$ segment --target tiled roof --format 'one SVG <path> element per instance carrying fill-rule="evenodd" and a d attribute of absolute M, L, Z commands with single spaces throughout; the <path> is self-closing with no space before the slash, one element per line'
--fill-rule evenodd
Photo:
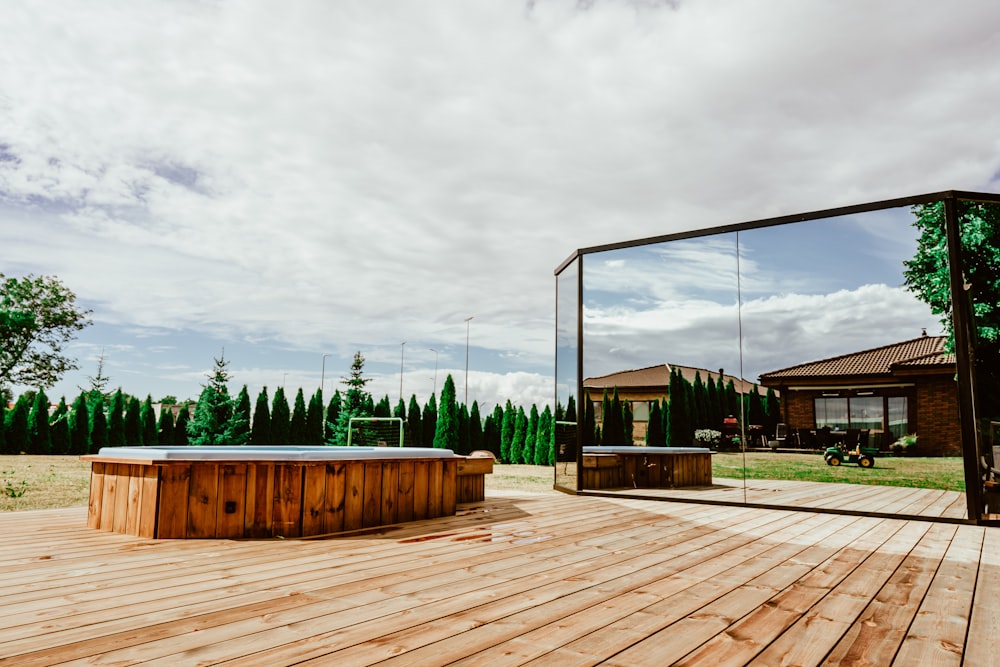
<path fill-rule="evenodd" d="M 710 378 L 716 381 L 719 376 L 719 371 L 676 365 L 659 364 L 660 365 L 638 369 L 621 371 L 607 375 L 585 378 L 584 383 L 585 388 L 610 389 L 614 387 L 621 389 L 650 388 L 661 387 L 665 389 L 669 387 L 671 368 L 679 371 L 683 377 L 693 384 L 695 379 L 699 373 L 704 383 Z M 723 373 L 724 383 L 733 380 L 737 393 L 746 393 L 752 390 L 753 383 Z"/>
<path fill-rule="evenodd" d="M 761 374 L 762 382 L 784 378 L 887 375 L 894 369 L 905 367 L 944 367 L 955 364 L 955 355 L 945 352 L 946 336 L 924 336 L 915 339 L 858 352 L 798 365 Z"/>

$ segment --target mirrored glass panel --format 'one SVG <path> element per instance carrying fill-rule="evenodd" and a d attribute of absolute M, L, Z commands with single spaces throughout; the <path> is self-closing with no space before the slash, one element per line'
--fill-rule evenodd
<path fill-rule="evenodd" d="M 624 488 L 665 497 L 697 485 L 711 485 L 711 450 L 719 448 L 727 418 L 735 424 L 739 406 L 734 394 L 740 383 L 737 235 L 723 234 L 600 252 L 586 256 L 583 285 L 584 394 L 581 426 L 584 446 L 582 487 L 590 489 Z M 735 500 L 742 500 L 742 480 L 719 492 L 731 491 Z M 730 428 L 730 440 L 738 434 Z"/>
<path fill-rule="evenodd" d="M 946 246 L 932 259 L 945 261 L 931 273 L 919 251 L 920 220 L 941 208 L 940 203 L 923 207 L 890 209 L 748 230 L 740 233 L 742 346 L 745 377 L 760 388 L 745 400 L 747 502 L 821 507 L 863 512 L 966 517 L 955 358 L 947 322 L 950 310 Z M 908 493 L 904 504 L 893 488 L 920 488 L 930 475 L 934 487 L 924 494 Z M 734 456 L 720 453 L 717 463 Z M 809 484 L 830 484 L 811 491 Z"/>
<path fill-rule="evenodd" d="M 578 491 L 577 474 L 578 451 L 577 442 L 577 428 L 578 350 L 580 257 L 558 273 L 556 280 L 556 372 L 553 435 L 555 458 L 555 485 L 567 491 Z"/>
<path fill-rule="evenodd" d="M 963 291 L 967 297 L 969 319 L 968 334 L 972 377 L 974 416 L 978 468 L 982 484 L 975 509 L 982 519 L 1000 522 L 1000 414 L 1000 204 L 990 202 L 962 201 L 956 206 L 961 240 Z M 929 256 L 934 253 L 936 228 L 925 233 L 922 247 Z"/>

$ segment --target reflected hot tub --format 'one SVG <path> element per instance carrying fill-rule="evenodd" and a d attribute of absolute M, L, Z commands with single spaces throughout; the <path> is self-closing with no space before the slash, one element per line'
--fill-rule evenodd
<path fill-rule="evenodd" d="M 583 447 L 583 467 L 581 488 L 586 489 L 634 488 L 670 488 L 712 485 L 711 450 L 707 448 L 687 447 L 603 446 Z"/>
<path fill-rule="evenodd" d="M 326 534 L 455 514 L 456 503 L 482 499 L 484 474 L 492 471 L 492 460 L 468 459 L 448 450 L 425 448 L 304 446 L 223 446 L 181 447 L 155 446 L 102 448 L 98 454 L 81 457 L 92 464 L 88 527 L 152 538 L 181 538 L 302 537 Z"/>

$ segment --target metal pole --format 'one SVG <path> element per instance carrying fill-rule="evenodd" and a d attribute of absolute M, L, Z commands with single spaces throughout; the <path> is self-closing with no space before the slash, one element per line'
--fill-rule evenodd
<path fill-rule="evenodd" d="M 438 371 L 438 351 L 432 348 L 428 348 L 435 353 L 435 362 L 434 381 L 434 385 L 433 394 L 436 395 L 437 369 Z"/>
<path fill-rule="evenodd" d="M 400 345 L 401 345 L 401 352 L 400 375 L 400 387 L 399 391 L 400 401 L 402 401 L 403 379 L 404 348 L 406 341 L 402 341 Z"/>
<path fill-rule="evenodd" d="M 320 388 L 321 394 L 325 389 L 325 358 L 332 355 L 328 353 L 322 354 L 322 358 L 321 381 Z"/>
<path fill-rule="evenodd" d="M 465 378 L 465 404 L 468 405 L 468 379 L 469 357 L 469 333 L 470 321 L 475 316 L 470 316 L 464 319 L 467 325 L 466 357 Z"/>

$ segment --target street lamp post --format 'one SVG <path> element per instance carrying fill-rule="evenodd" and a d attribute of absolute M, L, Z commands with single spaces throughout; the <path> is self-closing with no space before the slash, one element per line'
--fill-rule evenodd
<path fill-rule="evenodd" d="M 407 341 L 403 341 L 400 345 L 401 345 L 401 352 L 400 375 L 400 389 L 399 391 L 400 401 L 402 401 L 403 379 L 404 347 Z"/>
<path fill-rule="evenodd" d="M 434 381 L 434 385 L 433 394 L 436 395 L 437 369 L 438 371 L 438 351 L 432 348 L 429 350 L 435 352 L 435 362 Z"/>
<path fill-rule="evenodd" d="M 321 379 L 320 390 L 321 394 L 325 389 L 325 359 L 332 354 L 329 353 L 323 353 L 322 356 Z"/>
<path fill-rule="evenodd" d="M 467 325 L 466 357 L 465 380 L 465 403 L 468 407 L 468 379 L 469 357 L 469 333 L 470 321 L 475 316 L 470 316 L 464 319 Z"/>

